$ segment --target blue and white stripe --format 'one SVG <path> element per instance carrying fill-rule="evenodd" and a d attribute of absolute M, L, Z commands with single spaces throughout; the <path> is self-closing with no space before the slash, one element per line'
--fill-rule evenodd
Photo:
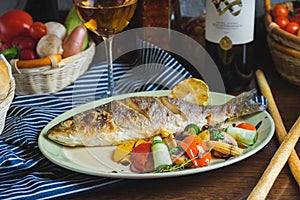
<path fill-rule="evenodd" d="M 109 184 L 118 182 L 121 180 L 90 176 L 71 171 L 55 165 L 45 158 L 38 149 L 38 136 L 40 132 L 47 123 L 60 114 L 80 104 L 95 100 L 100 98 L 104 95 L 107 88 L 107 81 L 106 66 L 104 63 L 95 65 L 74 83 L 61 91 L 54 94 L 44 94 L 38 95 L 16 96 L 8 112 L 5 127 L 3 132 L 0 136 L 0 199 L 49 199 L 77 194 L 95 189 L 99 189 Z M 143 51 L 143 57 L 139 61 L 135 61 L 135 67 L 131 64 L 120 64 L 116 63 L 114 67 L 116 86 L 115 90 L 119 93 L 125 93 L 148 90 L 168 89 L 172 87 L 180 81 L 191 76 L 175 59 L 165 52 L 158 48 L 149 48 Z"/>

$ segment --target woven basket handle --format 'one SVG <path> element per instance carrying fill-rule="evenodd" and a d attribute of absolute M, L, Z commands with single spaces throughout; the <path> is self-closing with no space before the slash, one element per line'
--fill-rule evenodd
<path fill-rule="evenodd" d="M 271 14 L 272 6 L 270 0 L 265 0 L 264 5 L 265 18 L 265 22 L 268 28 L 269 24 L 273 23 L 272 22 L 272 18 Z"/>
<path fill-rule="evenodd" d="M 62 59 L 61 55 L 59 54 L 55 54 L 57 55 L 52 55 L 48 57 L 44 58 L 37 59 L 31 60 L 22 60 L 14 59 L 10 61 L 10 63 L 12 67 L 14 72 L 16 72 L 21 73 L 19 69 L 34 69 L 47 66 L 51 66 L 51 68 L 57 68 L 59 67 L 59 63 Z"/>

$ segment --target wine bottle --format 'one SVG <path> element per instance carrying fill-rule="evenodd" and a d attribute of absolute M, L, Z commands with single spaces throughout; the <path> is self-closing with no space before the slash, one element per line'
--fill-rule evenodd
<path fill-rule="evenodd" d="M 170 28 L 170 1 L 168 0 L 139 0 L 138 3 L 138 8 L 141 13 L 140 12 L 141 22 L 141 26 L 144 27 L 157 27 Z"/>
<path fill-rule="evenodd" d="M 187 27 L 191 22 L 199 17 L 203 14 L 204 10 L 204 1 L 202 0 L 172 0 L 172 15 L 173 15 L 171 19 L 171 28 L 180 31 L 185 32 Z"/>
<path fill-rule="evenodd" d="M 206 49 L 216 64 L 222 76 L 226 91 L 227 93 L 240 91 L 246 88 L 249 84 L 253 73 L 250 65 L 247 59 L 247 47 L 249 43 L 253 41 L 254 37 L 255 6 L 255 0 L 206 0 L 206 28 L 205 33 L 206 45 Z"/>
<path fill-rule="evenodd" d="M 51 21 L 58 21 L 59 19 L 58 5 L 58 1 L 56 0 L 27 0 L 24 10 L 31 14 L 35 22 L 36 21 L 44 22 Z"/>

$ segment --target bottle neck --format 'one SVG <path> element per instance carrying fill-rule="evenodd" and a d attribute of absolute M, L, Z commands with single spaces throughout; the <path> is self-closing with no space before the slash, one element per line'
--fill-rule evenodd
<path fill-rule="evenodd" d="M 27 0 L 24 10 L 31 14 L 32 18 L 33 16 L 34 21 L 46 22 L 51 21 L 58 21 L 59 19 L 58 4 L 58 0 Z"/>

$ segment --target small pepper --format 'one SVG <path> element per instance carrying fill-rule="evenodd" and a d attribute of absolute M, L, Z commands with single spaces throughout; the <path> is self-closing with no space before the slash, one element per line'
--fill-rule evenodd
<path fill-rule="evenodd" d="M 182 141 L 180 145 L 185 151 L 189 157 L 192 161 L 193 164 L 195 168 L 199 167 L 206 166 L 210 163 L 211 157 L 211 153 L 209 152 L 207 152 L 207 147 L 203 141 L 196 136 L 190 135 L 189 135 Z"/>
<path fill-rule="evenodd" d="M 148 161 L 151 150 L 152 144 L 152 142 L 144 142 L 142 143 L 141 143 L 132 150 L 130 154 L 130 159 L 135 169 L 141 172 L 147 172 L 148 170 L 146 166 L 147 161 Z"/>
<path fill-rule="evenodd" d="M 7 60 L 16 59 L 19 57 L 20 50 L 15 44 L 13 47 L 6 49 L 0 52 L 0 54 L 3 54 Z"/>

